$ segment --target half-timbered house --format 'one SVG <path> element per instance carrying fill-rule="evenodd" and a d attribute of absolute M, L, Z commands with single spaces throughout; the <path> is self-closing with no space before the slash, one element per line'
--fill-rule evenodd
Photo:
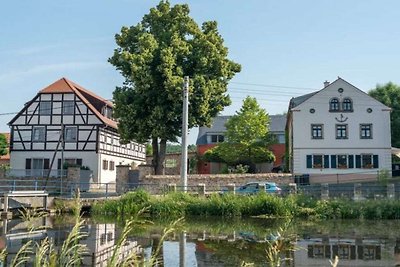
<path fill-rule="evenodd" d="M 98 96 L 79 85 L 65 78 L 62 78 L 38 92 L 9 123 L 11 129 L 10 152 L 11 156 L 10 163 L 12 169 L 17 170 L 60 170 L 66 163 L 88 167 L 93 173 L 93 181 L 99 183 L 106 183 L 115 181 L 117 164 L 139 164 L 145 161 L 145 146 L 134 142 L 122 145 L 117 129 L 117 123 L 112 116 L 113 104 L 109 101 Z"/>

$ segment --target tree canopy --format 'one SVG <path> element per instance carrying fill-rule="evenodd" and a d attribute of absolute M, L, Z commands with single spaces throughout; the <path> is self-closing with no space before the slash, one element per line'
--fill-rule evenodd
<path fill-rule="evenodd" d="M 109 61 L 121 73 L 125 80 L 123 86 L 117 87 L 113 95 L 115 106 L 114 115 L 119 121 L 119 131 L 123 140 L 135 140 L 144 143 L 151 139 L 153 147 L 153 154 L 157 159 L 155 163 L 158 167 L 163 160 L 167 141 L 175 142 L 181 134 L 182 116 L 182 88 L 185 75 L 190 77 L 189 98 L 189 128 L 197 126 L 209 125 L 212 118 L 232 102 L 226 93 L 228 83 L 241 68 L 240 65 L 228 59 L 228 48 L 224 46 L 224 41 L 217 28 L 217 22 L 213 21 L 204 22 L 201 27 L 189 16 L 189 8 L 187 4 L 171 6 L 168 1 L 161 1 L 155 8 L 151 8 L 150 12 L 144 16 L 141 22 L 132 27 L 122 27 L 121 32 L 115 36 L 117 47 Z"/>
<path fill-rule="evenodd" d="M 254 170 L 254 163 L 273 162 L 275 158 L 272 152 L 268 150 L 268 146 L 276 141 L 269 133 L 269 117 L 266 111 L 260 107 L 255 98 L 250 97 L 248 96 L 243 102 L 243 104 L 240 110 L 226 122 L 226 138 L 224 142 L 213 148 L 205 153 L 205 159 L 212 162 L 223 162 L 232 165 L 245 164 L 250 166 L 250 170 Z"/>
<path fill-rule="evenodd" d="M 8 150 L 8 145 L 6 137 L 4 134 L 0 134 L 0 156 L 5 155 L 7 154 Z"/>
<path fill-rule="evenodd" d="M 383 85 L 378 84 L 375 88 L 369 91 L 369 95 L 371 96 L 392 109 L 391 114 L 391 142 L 393 147 L 400 147 L 400 86 L 390 82 L 387 83 Z"/>

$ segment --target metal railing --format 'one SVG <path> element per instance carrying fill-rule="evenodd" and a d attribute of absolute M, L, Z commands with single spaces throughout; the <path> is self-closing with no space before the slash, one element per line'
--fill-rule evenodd
<path fill-rule="evenodd" d="M 184 192 L 183 187 L 178 184 L 175 185 L 171 184 L 129 183 L 125 184 L 123 190 L 118 189 L 119 185 L 115 183 L 98 183 L 91 181 L 85 181 L 75 182 L 68 179 L 62 179 L 55 177 L 50 177 L 49 179 L 32 176 L 20 177 L 11 177 L 4 179 L 0 179 L 0 194 L 11 191 L 26 191 L 45 190 L 51 195 L 56 196 L 73 197 L 78 189 L 81 193 L 82 198 L 98 198 L 116 196 L 126 192 L 133 191 L 141 189 L 155 195 L 161 195 L 172 191 L 177 192 Z M 327 184 L 297 185 L 297 192 L 315 198 L 336 198 L 359 199 L 379 199 L 383 198 L 400 199 L 400 180 L 389 180 L 384 183 L 380 182 L 366 182 Z M 220 192 L 229 185 L 216 185 L 208 186 L 207 185 L 188 185 L 185 190 L 191 194 L 208 194 Z M 283 197 L 293 193 L 293 188 L 287 185 L 281 184 L 282 192 Z"/>

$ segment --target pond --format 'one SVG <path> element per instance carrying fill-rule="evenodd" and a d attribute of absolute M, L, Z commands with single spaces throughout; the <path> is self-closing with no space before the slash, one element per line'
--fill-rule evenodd
<path fill-rule="evenodd" d="M 170 223 L 162 221 L 157 221 L 133 232 L 123 246 L 119 257 L 123 257 L 132 251 L 147 258 L 152 256 L 157 246 L 161 248 L 158 255 L 164 262 L 158 266 L 172 267 L 179 266 L 219 266 L 240 266 L 244 263 L 252 263 L 256 266 L 267 266 L 266 251 L 268 244 L 278 240 L 280 235 L 284 236 L 295 249 L 281 252 L 282 266 L 331 266 L 329 262 L 335 255 L 339 256 L 339 266 L 400 266 L 400 225 L 398 221 L 320 221 L 316 222 L 306 221 L 292 221 L 264 219 L 223 219 L 188 218 L 178 230 L 168 235 L 165 241 L 160 245 L 160 240 L 164 228 Z M 48 237 L 56 248 L 60 248 L 72 228 L 74 220 L 70 217 L 59 217 L 36 218 L 33 222 L 36 230 L 28 231 L 28 224 L 20 220 L 2 220 L 1 248 L 7 247 L 7 263 L 11 262 L 21 246 L 29 240 L 39 241 Z M 82 230 L 88 234 L 81 242 L 87 246 L 89 252 L 84 255 L 81 266 L 105 266 L 122 232 L 123 224 L 109 218 L 86 218 Z"/>

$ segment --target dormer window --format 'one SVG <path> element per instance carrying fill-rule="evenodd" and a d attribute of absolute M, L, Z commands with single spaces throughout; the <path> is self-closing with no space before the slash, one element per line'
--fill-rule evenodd
<path fill-rule="evenodd" d="M 348 98 L 345 98 L 343 101 L 342 107 L 343 105 L 343 111 L 345 111 L 349 112 L 353 111 L 352 102 L 352 100 Z"/>
<path fill-rule="evenodd" d="M 339 100 L 336 98 L 334 98 L 330 100 L 330 111 L 339 111 Z"/>
<path fill-rule="evenodd" d="M 112 108 L 107 106 L 104 106 L 102 109 L 102 115 L 110 119 L 113 119 Z"/>
<path fill-rule="evenodd" d="M 208 143 L 220 143 L 224 142 L 224 135 L 218 134 L 211 134 L 213 135 L 209 135 L 209 138 L 212 139 L 208 141 L 212 141 Z"/>

